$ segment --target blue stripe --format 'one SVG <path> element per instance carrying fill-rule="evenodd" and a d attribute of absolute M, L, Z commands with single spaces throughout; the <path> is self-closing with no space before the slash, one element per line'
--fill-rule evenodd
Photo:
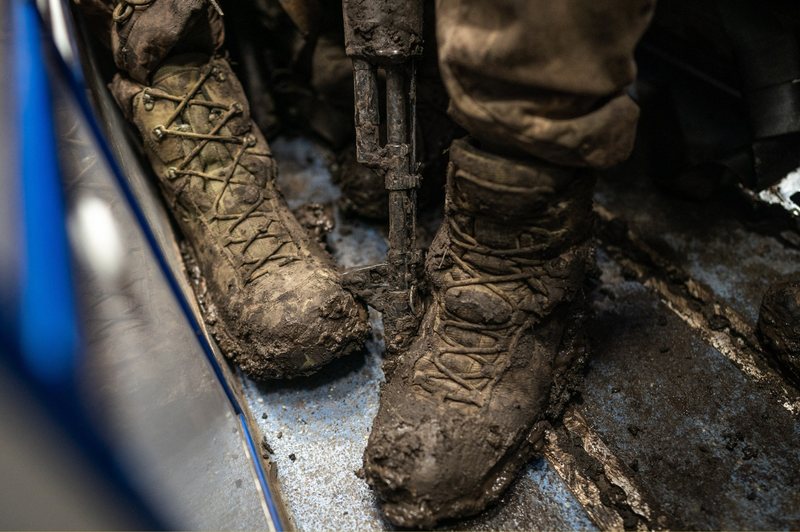
<path fill-rule="evenodd" d="M 262 468 L 261 469 L 258 457 L 258 449 L 247 426 L 244 414 L 239 414 L 239 419 L 251 457 L 254 463 L 258 481 L 265 496 L 265 498 L 270 515 L 277 531 L 284 531 L 283 527 L 271 496 L 270 490 Z"/>
<path fill-rule="evenodd" d="M 21 186 L 24 235 L 21 240 L 23 244 L 20 322 L 20 346 L 24 364 L 39 381 L 48 386 L 64 387 L 71 383 L 77 350 L 77 328 L 65 222 L 65 214 L 48 79 L 43 55 L 38 13 L 33 3 L 15 2 L 13 6 L 19 113 Z"/>

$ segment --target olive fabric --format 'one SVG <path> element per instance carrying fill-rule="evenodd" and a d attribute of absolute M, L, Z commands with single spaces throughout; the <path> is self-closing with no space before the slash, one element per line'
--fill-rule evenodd
<path fill-rule="evenodd" d="M 437 0 L 437 35 L 441 75 L 451 99 L 449 111 L 454 120 L 476 137 L 492 145 L 508 144 L 549 162 L 570 166 L 609 167 L 627 158 L 632 149 L 639 112 L 638 106 L 624 93 L 625 87 L 634 81 L 636 73 L 633 51 L 651 19 L 655 5 L 653 0 Z"/>

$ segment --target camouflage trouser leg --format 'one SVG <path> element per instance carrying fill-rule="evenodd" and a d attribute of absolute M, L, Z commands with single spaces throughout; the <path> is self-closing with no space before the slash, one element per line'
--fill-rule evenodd
<path fill-rule="evenodd" d="M 77 4 L 94 31 L 103 42 L 112 49 L 117 67 L 128 74 L 132 80 L 146 85 L 152 72 L 170 55 L 185 53 L 197 53 L 212 54 L 220 49 L 224 42 L 224 27 L 221 15 L 213 3 L 201 0 L 72 0 Z"/>
<path fill-rule="evenodd" d="M 557 164 L 571 166 L 607 167 L 627 158 L 631 151 L 639 113 L 638 107 L 622 90 L 636 78 L 633 50 L 652 17 L 655 0 L 437 0 L 437 36 L 442 77 L 451 98 L 450 115 L 487 146 L 512 146 L 538 158 Z"/>

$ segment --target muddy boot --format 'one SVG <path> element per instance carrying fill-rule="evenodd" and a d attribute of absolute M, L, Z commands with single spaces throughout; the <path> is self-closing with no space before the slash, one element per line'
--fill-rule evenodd
<path fill-rule="evenodd" d="M 389 217 L 389 192 L 385 187 L 383 177 L 372 169 L 360 164 L 357 160 L 355 144 L 350 144 L 337 155 L 336 163 L 331 167 L 332 181 L 341 189 L 341 196 L 337 203 L 341 211 L 347 216 L 356 216 L 386 223 Z"/>
<path fill-rule="evenodd" d="M 333 261 L 294 219 L 275 183 L 276 166 L 267 143 L 251 119 L 248 103 L 241 87 L 226 60 L 199 55 L 179 55 L 165 61 L 152 76 L 151 86 L 145 87 L 116 77 L 111 89 L 141 133 L 146 150 L 169 207 L 196 254 L 211 298 L 203 304 L 206 318 L 223 351 L 254 378 L 291 377 L 313 373 L 330 360 L 360 348 L 368 332 L 366 312 L 342 286 Z"/>
<path fill-rule="evenodd" d="M 772 284 L 762 300 L 757 327 L 757 332 L 764 350 L 776 360 L 786 375 L 796 383 L 800 385 L 800 281 L 794 280 Z"/>
<path fill-rule="evenodd" d="M 463 140 L 453 142 L 448 177 L 446 216 L 426 260 L 426 272 L 434 294 L 418 334 L 408 351 L 386 365 L 387 380 L 364 458 L 364 473 L 369 484 L 379 491 L 387 518 L 402 527 L 431 527 L 439 520 L 475 514 L 502 494 L 528 459 L 543 447 L 543 434 L 549 418 L 557 417 L 578 381 L 585 350 L 581 333 L 583 279 L 593 261 L 591 196 L 594 180 L 588 172 L 551 166 L 541 162 L 508 160 L 481 151 Z"/>

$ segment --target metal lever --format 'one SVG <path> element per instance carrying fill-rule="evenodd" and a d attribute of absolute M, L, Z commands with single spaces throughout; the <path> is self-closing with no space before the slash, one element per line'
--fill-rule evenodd
<path fill-rule="evenodd" d="M 346 48 L 354 67 L 356 144 L 358 162 L 383 175 L 385 187 L 389 190 L 389 249 L 386 260 L 379 264 L 349 270 L 343 275 L 348 286 L 370 305 L 382 312 L 387 351 L 394 354 L 407 345 L 413 337 L 424 310 L 418 293 L 417 268 L 422 262 L 421 253 L 416 246 L 417 189 L 420 183 L 416 159 L 416 84 L 415 57 L 421 54 L 422 7 L 421 0 L 360 2 L 356 0 L 343 0 Z M 381 148 L 379 137 L 380 116 L 379 107 L 378 68 L 386 71 L 386 114 L 387 144 Z M 368 40 L 360 28 L 371 28 Z"/>

